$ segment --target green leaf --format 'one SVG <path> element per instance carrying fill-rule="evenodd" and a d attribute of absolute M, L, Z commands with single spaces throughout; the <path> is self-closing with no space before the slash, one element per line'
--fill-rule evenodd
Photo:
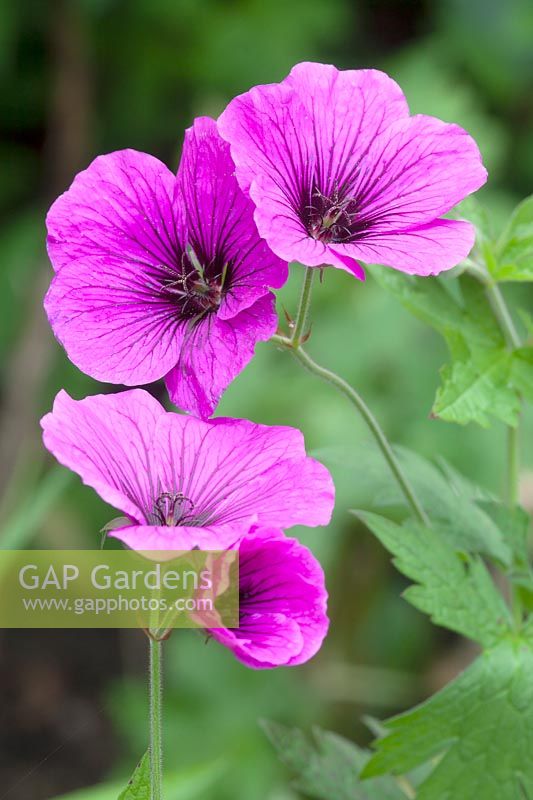
<path fill-rule="evenodd" d="M 400 526 L 381 516 L 368 512 L 354 511 L 392 554 L 396 568 L 417 583 L 405 591 L 404 596 L 414 606 L 430 616 L 434 623 L 446 627 L 472 639 L 487 647 L 493 645 L 512 625 L 511 615 L 501 595 L 496 588 L 488 571 L 480 559 L 467 556 L 456 551 L 434 531 L 410 521 Z"/>
<path fill-rule="evenodd" d="M 513 354 L 512 368 L 512 380 L 518 391 L 531 403 L 533 403 L 533 347 L 525 347 L 517 349 Z"/>
<path fill-rule="evenodd" d="M 452 215 L 455 219 L 465 219 L 471 222 L 476 228 L 476 242 L 482 239 L 490 241 L 493 238 L 490 218 L 485 207 L 481 205 L 475 196 L 471 195 L 464 200 L 453 210 Z"/>
<path fill-rule="evenodd" d="M 531 517 L 521 506 L 510 507 L 494 501 L 480 501 L 479 505 L 494 521 L 508 545 L 513 555 L 513 563 L 519 567 L 523 567 L 529 564 L 529 549 L 528 545 Z"/>
<path fill-rule="evenodd" d="M 441 373 L 443 384 L 437 393 L 432 415 L 444 420 L 461 424 L 466 424 L 473 421 L 484 427 L 489 427 L 491 415 L 512 426 L 517 424 L 520 407 L 519 395 L 511 382 L 512 353 L 502 348 L 497 350 L 486 351 L 481 358 L 472 358 L 465 362 L 457 361 L 452 365 L 444 368 Z"/>
<path fill-rule="evenodd" d="M 151 776 L 150 751 L 148 750 L 143 756 L 136 768 L 126 788 L 118 795 L 118 800 L 150 800 L 151 796 Z"/>
<path fill-rule="evenodd" d="M 402 468 L 430 516 L 433 526 L 447 542 L 457 550 L 486 556 L 505 566 L 510 566 L 512 558 L 508 544 L 492 518 L 476 502 L 481 499 L 490 500 L 491 496 L 442 461 L 439 469 L 436 465 L 414 452 L 395 445 L 394 450 Z M 358 486 L 361 496 L 370 497 L 372 509 L 406 508 L 406 500 L 378 450 L 370 448 L 362 448 L 356 453 L 341 447 L 327 447 L 312 453 L 330 468 L 336 478 L 338 472 L 345 478 L 347 473 L 352 483 Z"/>
<path fill-rule="evenodd" d="M 481 656 L 458 678 L 423 704 L 386 722 L 387 735 L 376 743 L 377 751 L 364 768 L 363 777 L 373 778 L 386 773 L 402 774 L 434 758 L 434 769 L 418 788 L 416 800 L 516 800 L 533 797 L 533 690 L 533 649 L 530 637 L 515 641 L 505 640 Z"/>
<path fill-rule="evenodd" d="M 493 313 L 481 285 L 470 276 L 464 276 L 458 281 L 452 281 L 442 278 L 427 279 L 405 275 L 394 270 L 380 269 L 372 271 L 373 276 L 380 285 L 396 296 L 405 307 L 419 319 L 432 327 L 444 336 L 449 344 L 462 340 L 468 352 L 472 348 L 476 349 L 497 348 L 506 344 L 503 336 L 495 324 Z"/>
<path fill-rule="evenodd" d="M 520 373 L 514 365 L 514 359 L 497 324 L 483 286 L 468 274 L 454 281 L 442 278 L 430 280 L 409 276 L 383 269 L 374 273 L 378 282 L 392 293 L 416 316 L 439 332 L 447 343 L 452 362 L 441 369 L 442 384 L 437 393 L 432 415 L 444 420 L 461 424 L 475 422 L 486 428 L 493 417 L 513 426 L 517 423 L 520 408 L 518 378 L 515 385 L 514 377 Z"/>
<path fill-rule="evenodd" d="M 276 750 L 281 761 L 297 776 L 293 784 L 296 790 L 318 800 L 405 800 L 405 796 L 392 777 L 379 778 L 361 783 L 359 776 L 369 757 L 368 753 L 350 742 L 333 733 L 314 728 L 312 739 L 308 738 L 301 730 L 288 728 L 277 723 L 268 721 L 262 723 L 265 731 Z"/>
<path fill-rule="evenodd" d="M 530 196 L 518 205 L 513 214 L 497 245 L 495 254 L 497 266 L 493 274 L 498 281 L 533 281 L 533 196 Z"/>
<path fill-rule="evenodd" d="M 219 761 L 202 764 L 165 776 L 164 785 L 165 800 L 201 800 L 217 781 L 225 770 L 225 765 Z M 117 800 L 123 788 L 123 783 L 112 782 L 73 792 L 55 799 L 57 800 Z"/>

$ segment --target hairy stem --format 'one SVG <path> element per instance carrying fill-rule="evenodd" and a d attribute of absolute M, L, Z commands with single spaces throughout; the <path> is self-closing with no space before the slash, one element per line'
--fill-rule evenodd
<path fill-rule="evenodd" d="M 291 338 L 292 347 L 298 347 L 301 341 L 302 335 L 305 334 L 309 315 L 313 282 L 315 272 L 317 268 L 307 268 L 305 274 L 296 318 Z"/>
<path fill-rule="evenodd" d="M 509 311 L 502 293 L 497 283 L 490 279 L 485 282 L 485 290 L 497 321 L 509 347 L 515 349 L 521 346 L 521 341 L 513 320 Z"/>
<path fill-rule="evenodd" d="M 485 289 L 490 303 L 501 330 L 506 340 L 508 348 L 512 350 L 521 347 L 521 341 L 504 298 L 497 284 L 491 279 L 485 283 Z M 520 452 L 519 447 L 519 425 L 515 427 L 508 425 L 507 434 L 507 479 L 506 498 L 509 505 L 513 506 L 518 503 L 519 493 Z"/>
<path fill-rule="evenodd" d="M 162 800 L 162 766 L 163 762 L 162 749 L 162 641 L 149 638 L 150 646 L 150 755 L 151 777 L 151 800 Z"/>
<path fill-rule="evenodd" d="M 522 343 L 507 304 L 498 284 L 491 275 L 489 268 L 494 262 L 494 256 L 489 248 L 484 248 L 482 252 L 485 262 L 481 264 L 475 261 L 469 261 L 468 271 L 482 283 L 496 320 L 505 339 L 508 349 L 512 351 L 520 347 Z M 520 426 L 507 426 L 507 462 L 505 498 L 508 505 L 512 508 L 519 503 L 520 447 Z M 522 624 L 523 612 L 520 590 L 509 582 L 509 595 L 515 621 L 518 630 Z"/>
<path fill-rule="evenodd" d="M 418 520 L 425 525 L 429 524 L 428 517 L 393 451 L 391 446 L 378 422 L 358 392 L 343 379 L 335 373 L 317 364 L 300 345 L 300 337 L 307 323 L 311 296 L 313 273 L 316 268 L 307 268 L 292 338 L 276 335 L 271 338 L 273 342 L 292 352 L 295 357 L 306 369 L 329 383 L 346 396 L 362 417 L 375 439 L 390 469 L 409 505 Z"/>
<path fill-rule="evenodd" d="M 521 347 L 522 342 L 506 303 L 505 299 L 497 283 L 492 277 L 486 265 L 470 260 L 468 270 L 476 279 L 482 283 L 496 319 L 509 349 L 514 350 Z M 506 498 L 508 505 L 513 506 L 518 503 L 519 495 L 519 474 L 520 468 L 519 427 L 508 426 L 507 433 L 507 459 Z M 486 248 L 483 254 L 486 262 L 490 263 L 493 259 L 491 252 Z"/>

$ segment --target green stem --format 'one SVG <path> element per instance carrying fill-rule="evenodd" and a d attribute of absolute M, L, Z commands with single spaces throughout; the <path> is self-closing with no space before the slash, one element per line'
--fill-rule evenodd
<path fill-rule="evenodd" d="M 522 343 L 499 286 L 490 278 L 485 283 L 485 289 L 490 303 L 501 330 L 506 340 L 507 345 L 510 350 L 514 350 L 520 347 Z M 518 504 L 519 496 L 519 481 L 520 461 L 519 438 L 519 425 L 507 427 L 507 482 L 506 497 L 508 504 L 512 507 Z"/>
<path fill-rule="evenodd" d="M 482 283 L 496 319 L 505 338 L 508 349 L 512 351 L 520 347 L 522 342 L 506 303 L 498 284 L 492 277 L 490 268 L 494 263 L 494 257 L 489 248 L 483 248 L 484 265 L 476 262 L 469 262 L 468 271 Z M 512 508 L 519 503 L 520 445 L 520 429 L 518 423 L 515 427 L 507 426 L 507 462 L 506 485 L 506 503 Z M 523 612 L 519 586 L 515 587 L 509 580 L 509 595 L 516 625 L 518 630 L 522 624 Z"/>
<path fill-rule="evenodd" d="M 378 422 L 358 392 L 343 379 L 335 373 L 319 365 L 300 347 L 291 347 L 288 340 L 280 341 L 281 337 L 274 337 L 274 340 L 283 345 L 290 348 L 294 356 L 306 369 L 329 383 L 345 395 L 363 418 L 377 443 L 409 505 L 420 522 L 426 525 L 430 524 L 426 513 L 415 494 L 394 453 L 392 448 Z"/>
<path fill-rule="evenodd" d="M 513 320 L 508 309 L 498 284 L 491 280 L 485 282 L 485 290 L 493 311 L 508 345 L 510 348 L 515 349 L 521 347 L 521 341 Z"/>
<path fill-rule="evenodd" d="M 305 272 L 304 280 L 300 297 L 299 305 L 291 339 L 291 343 L 293 347 L 299 347 L 302 336 L 305 332 L 309 314 L 313 281 L 316 268 L 307 268 Z"/>
<path fill-rule="evenodd" d="M 418 499 L 407 477 L 404 473 L 382 429 L 363 399 L 354 388 L 338 375 L 316 363 L 302 348 L 300 344 L 301 336 L 307 324 L 310 304 L 313 278 L 316 268 L 307 268 L 304 279 L 296 320 L 291 338 L 278 335 L 272 336 L 272 341 L 291 351 L 298 361 L 309 371 L 331 384 L 347 397 L 363 418 L 374 437 L 398 484 L 408 503 L 418 520 L 425 525 L 429 524 L 428 516 Z"/>
<path fill-rule="evenodd" d="M 162 800 L 162 766 L 163 762 L 162 751 L 162 642 L 150 637 L 150 740 L 151 789 L 151 800 Z"/>
<path fill-rule="evenodd" d="M 487 267 L 472 260 L 468 267 L 468 271 L 482 283 L 496 319 L 510 351 L 521 347 L 522 342 L 499 286 L 492 277 Z M 519 425 L 515 427 L 508 425 L 507 434 L 507 466 L 506 499 L 510 506 L 517 505 L 519 498 L 519 473 L 520 465 L 519 442 Z M 487 262 L 492 262 L 493 256 L 486 248 L 483 254 Z"/>
<path fill-rule="evenodd" d="M 513 507 L 519 504 L 519 483 L 520 461 L 519 435 L 520 430 L 518 425 L 515 427 L 508 426 L 507 431 L 507 501 L 509 506 Z"/>

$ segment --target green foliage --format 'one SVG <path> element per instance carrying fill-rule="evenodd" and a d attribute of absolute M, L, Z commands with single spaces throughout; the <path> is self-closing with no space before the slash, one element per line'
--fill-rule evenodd
<path fill-rule="evenodd" d="M 525 568 L 529 566 L 529 548 L 528 544 L 531 520 L 529 515 L 523 508 L 516 506 L 512 508 L 497 502 L 480 500 L 479 504 L 484 511 L 491 517 L 502 534 L 512 553 L 512 567 Z"/>
<path fill-rule="evenodd" d="M 495 256 L 496 262 L 493 272 L 493 277 L 500 281 L 533 281 L 533 196 L 530 196 L 519 204 L 513 213 L 495 248 Z"/>
<path fill-rule="evenodd" d="M 522 347 L 515 351 L 512 363 L 512 381 L 518 390 L 529 403 L 533 403 L 533 347 Z"/>
<path fill-rule="evenodd" d="M 504 640 L 481 656 L 458 678 L 423 704 L 385 723 L 386 735 L 376 743 L 377 752 L 365 767 L 363 775 L 371 778 L 388 773 L 400 774 L 432 759 L 434 768 L 417 790 L 417 800 L 513 800 L 531 797 L 533 790 L 533 681 L 533 644 L 531 638 Z"/>
<path fill-rule="evenodd" d="M 165 800 L 198 800 L 205 797 L 207 792 L 215 785 L 224 770 L 224 766 L 219 762 L 211 762 L 167 775 L 164 781 Z M 109 783 L 63 795 L 56 800 L 142 800 L 149 800 L 150 795 L 147 783 L 149 767 L 148 753 L 146 753 L 132 776 L 132 782 L 122 791 L 123 784 L 115 782 Z"/>
<path fill-rule="evenodd" d="M 446 540 L 433 531 L 411 522 L 398 525 L 379 515 L 361 511 L 355 513 L 365 523 L 392 554 L 397 568 L 417 583 L 405 591 L 404 595 L 411 604 L 429 615 L 436 624 L 446 627 L 472 639 L 487 647 L 498 641 L 504 633 L 512 627 L 511 616 L 486 567 L 480 559 L 455 551 Z"/>
<path fill-rule="evenodd" d="M 150 751 L 146 751 L 136 768 L 126 788 L 119 795 L 118 800 L 150 800 L 151 792 L 151 772 Z"/>
<path fill-rule="evenodd" d="M 360 775 L 369 757 L 369 753 L 336 734 L 314 727 L 312 740 L 308 738 L 302 730 L 288 728 L 277 723 L 268 721 L 263 723 L 263 727 L 278 754 L 280 759 L 296 777 L 293 783 L 295 789 L 316 800 L 378 800 L 405 800 L 405 796 L 392 777 L 385 776 L 361 782 Z"/>
<path fill-rule="evenodd" d="M 533 358 L 531 348 L 510 349 L 498 325 L 482 282 L 466 274 L 454 280 L 446 277 L 430 281 L 400 274 L 391 270 L 380 269 L 373 272 L 378 283 L 392 293 L 416 316 L 439 332 L 447 343 L 452 361 L 441 370 L 442 384 L 438 390 L 432 411 L 434 417 L 460 424 L 475 422 L 484 427 L 488 427 L 492 417 L 512 426 L 517 424 L 520 411 L 520 395 L 533 396 Z"/>
<path fill-rule="evenodd" d="M 467 361 L 459 360 L 441 370 L 442 386 L 438 391 L 432 413 L 435 417 L 460 424 L 466 424 L 473 421 L 484 427 L 489 427 L 491 415 L 509 425 L 516 426 L 520 409 L 520 403 L 517 390 L 512 384 L 511 374 L 512 356 L 508 349 L 500 348 L 474 355 L 470 350 Z"/>
<path fill-rule="evenodd" d="M 489 557 L 497 563 L 509 567 L 512 559 L 509 543 L 504 533 L 479 501 L 491 501 L 491 495 L 473 484 L 442 460 L 440 466 L 405 448 L 396 447 L 395 452 L 402 468 L 426 510 L 430 513 L 433 526 L 444 540 L 459 551 Z M 353 484 L 368 497 L 371 508 L 385 510 L 391 513 L 393 507 L 405 505 L 405 499 L 380 453 L 368 448 L 363 449 L 355 455 L 344 448 L 322 448 L 314 454 L 335 472 L 336 465 L 342 465 L 343 471 L 349 475 Z"/>

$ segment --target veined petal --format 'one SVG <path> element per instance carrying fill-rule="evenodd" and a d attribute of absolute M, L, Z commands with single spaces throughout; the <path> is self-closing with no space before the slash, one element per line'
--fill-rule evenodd
<path fill-rule="evenodd" d="M 258 234 L 253 218 L 254 206 L 241 190 L 235 177 L 235 167 L 231 157 L 229 145 L 221 138 L 214 120 L 207 117 L 196 118 L 193 126 L 186 131 L 182 156 L 177 176 L 178 194 L 186 212 L 187 224 L 187 245 L 193 248 L 200 261 L 206 265 L 216 261 L 222 267 L 227 265 L 226 286 L 223 302 L 218 313 L 220 319 L 229 319 L 250 306 L 266 294 L 268 288 L 279 288 L 287 281 L 288 265 L 275 256 Z"/>
<path fill-rule="evenodd" d="M 418 115 L 394 123 L 373 142 L 354 182 L 352 192 L 360 208 L 360 214 L 372 231 L 392 231 L 404 230 L 430 222 L 448 211 L 456 204 L 485 183 L 487 176 L 477 145 L 471 136 L 457 125 L 445 123 L 433 117 Z"/>
<path fill-rule="evenodd" d="M 114 256 L 131 263 L 155 265 L 167 262 L 175 251 L 180 223 L 180 212 L 174 201 L 175 177 L 165 165 L 153 156 L 133 150 L 124 150 L 97 157 L 88 168 L 77 175 L 70 188 L 55 201 L 47 216 L 47 245 L 50 258 L 56 270 L 76 260 L 82 269 L 84 256 Z"/>
<path fill-rule="evenodd" d="M 306 62 L 295 65 L 286 80 L 303 105 L 305 117 L 310 121 L 315 159 L 315 177 L 320 190 L 327 196 L 342 184 L 349 184 L 358 171 L 374 139 L 395 121 L 408 118 L 408 105 L 401 89 L 396 82 L 383 72 L 371 69 L 353 70 L 339 70 L 331 65 Z"/>
<path fill-rule="evenodd" d="M 301 631 L 296 621 L 280 613 L 249 614 L 241 621 L 238 629 L 226 629 L 220 628 L 208 629 L 212 636 L 220 643 L 232 650 L 235 656 L 247 666 L 257 669 L 266 669 L 281 666 L 288 666 L 292 663 L 292 659 L 297 659 L 304 646 L 304 639 Z"/>
<path fill-rule="evenodd" d="M 153 269 L 148 265 L 135 263 L 115 256 L 86 255 L 63 266 L 55 275 L 45 299 L 44 304 L 51 325 L 57 338 L 64 347 L 69 357 L 81 370 L 99 380 L 132 385 L 152 382 L 164 376 L 178 362 L 183 336 L 183 327 L 171 302 L 154 283 Z"/>
<path fill-rule="evenodd" d="M 442 225 L 438 218 L 486 181 L 486 173 L 475 141 L 461 128 L 427 116 L 409 117 L 407 105 L 399 87 L 384 74 L 373 70 L 339 71 L 328 65 L 298 64 L 281 84 L 259 86 L 232 100 L 217 122 L 222 135 L 230 144 L 238 179 L 256 204 L 255 219 L 260 234 L 280 258 L 314 267 L 331 264 L 364 279 L 364 272 L 356 259 L 379 260 L 397 269 L 429 275 L 455 265 L 463 256 L 468 239 L 466 227 Z M 384 238 L 381 255 L 368 257 L 367 253 L 377 251 L 380 236 Z M 420 265 L 420 258 L 433 260 L 429 271 Z M 399 241 L 399 231 L 410 231 L 409 240 Z M 415 248 L 411 257 L 403 248 L 410 243 Z"/>
<path fill-rule="evenodd" d="M 226 550 L 231 548 L 244 534 L 246 526 L 226 524 L 205 527 L 185 526 L 154 526 L 144 525 L 132 526 L 116 529 L 110 532 L 109 536 L 120 540 L 131 549 L 139 551 L 185 551 L 197 548 L 201 550 Z"/>
<path fill-rule="evenodd" d="M 268 242 L 270 247 L 281 257 L 289 261 L 296 260 L 310 267 L 321 267 L 331 265 L 349 272 L 361 280 L 365 279 L 364 269 L 352 258 L 331 247 L 327 244 L 309 236 L 301 221 L 291 208 L 284 195 L 280 194 L 276 185 L 270 179 L 259 176 L 250 187 L 250 195 L 257 205 L 254 217 L 260 234 Z"/>
<path fill-rule="evenodd" d="M 225 390 L 231 382 L 245 367 L 254 356 L 256 342 L 268 340 L 275 332 L 278 324 L 274 296 L 268 292 L 250 307 L 243 310 L 234 317 L 226 321 L 216 316 L 210 316 L 184 333 L 176 366 L 166 376 L 166 384 L 172 401 L 180 408 L 204 418 L 211 416 Z"/>
<path fill-rule="evenodd" d="M 161 480 L 167 491 L 183 494 L 193 505 L 197 525 L 212 527 L 222 524 L 240 525 L 248 530 L 251 523 L 289 527 L 296 524 L 323 525 L 329 522 L 334 504 L 334 489 L 330 474 L 323 465 L 306 456 L 302 433 L 292 428 L 257 425 L 246 420 L 220 419 L 208 422 L 176 414 L 168 414 L 158 421 L 155 437 Z"/>
<path fill-rule="evenodd" d="M 340 174 L 349 176 L 375 136 L 393 121 L 409 114 L 406 101 L 398 85 L 384 73 L 375 70 L 341 71 L 330 65 L 306 62 L 296 65 L 282 83 L 258 86 L 232 100 L 218 120 L 219 131 L 229 143 L 241 186 L 247 191 L 257 176 L 268 176 L 287 197 L 299 200 L 299 190 L 315 174 L 326 181 L 339 179 Z"/>
<path fill-rule="evenodd" d="M 229 141 L 239 183 L 250 195 L 256 206 L 255 219 L 260 234 L 279 257 L 287 261 L 298 260 L 309 266 L 320 266 L 331 263 L 331 256 L 322 242 L 311 238 L 301 217 L 314 201 L 314 192 L 331 193 L 352 181 L 374 138 L 394 121 L 409 115 L 404 96 L 397 84 L 385 74 L 376 70 L 340 71 L 330 65 L 303 63 L 295 66 L 283 83 L 255 87 L 232 101 L 219 119 L 218 125 L 223 137 Z M 365 276 L 359 265 L 353 264 L 348 269 L 361 279 Z"/>
<path fill-rule="evenodd" d="M 63 390 L 57 395 L 52 412 L 44 416 L 41 423 L 45 445 L 60 463 L 77 473 L 85 483 L 95 489 L 104 500 L 129 516 L 132 520 L 142 522 L 156 494 L 157 473 L 150 447 L 155 434 L 157 422 L 166 413 L 162 406 L 147 392 L 137 389 L 114 395 L 96 395 L 76 402 Z"/>
<path fill-rule="evenodd" d="M 475 229 L 469 222 L 443 219 L 439 219 L 409 230 L 394 231 L 370 234 L 363 240 L 351 244 L 331 246 L 329 249 L 340 258 L 360 258 L 363 262 L 389 265 L 406 273 L 423 276 L 434 275 L 451 268 L 462 262 L 468 255 L 474 244 L 475 238 Z"/>
<path fill-rule="evenodd" d="M 316 654 L 328 630 L 327 603 L 324 574 L 320 565 L 309 550 L 296 540 L 285 537 L 280 530 L 270 529 L 257 529 L 239 542 L 240 621 L 238 630 L 215 628 L 210 631 L 215 639 L 231 649 L 238 658 L 250 667 L 265 668 L 302 664 Z"/>

